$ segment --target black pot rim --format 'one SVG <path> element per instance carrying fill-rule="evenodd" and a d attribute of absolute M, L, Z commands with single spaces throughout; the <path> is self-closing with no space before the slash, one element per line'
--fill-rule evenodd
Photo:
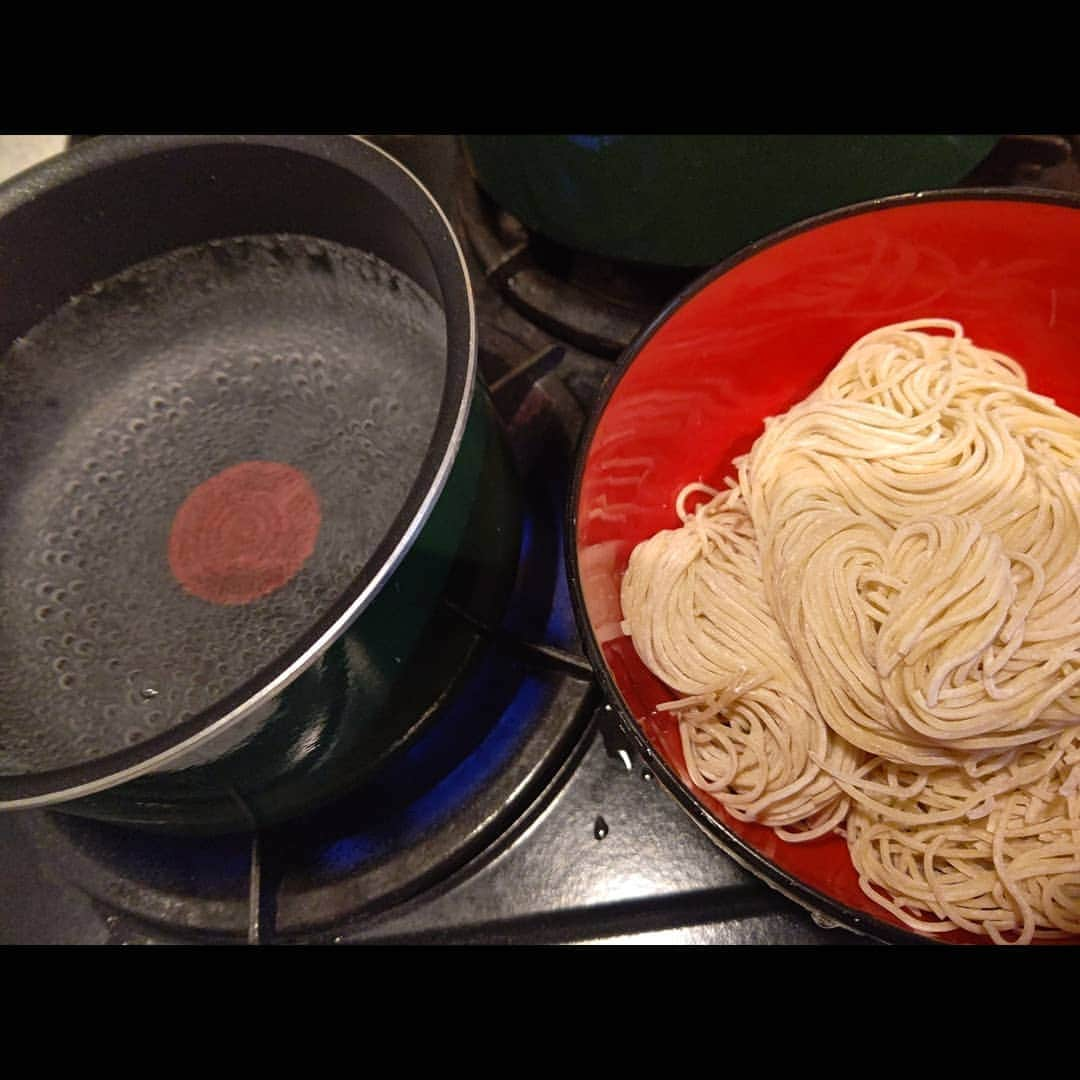
<path fill-rule="evenodd" d="M 438 417 L 428 453 L 399 513 L 373 556 L 337 601 L 281 655 L 237 689 L 201 713 L 133 747 L 85 763 L 32 773 L 0 776 L 0 810 L 26 809 L 70 801 L 117 785 L 157 769 L 219 735 L 271 700 L 319 658 L 381 591 L 422 530 L 444 488 L 460 446 L 472 404 L 478 362 L 475 302 L 465 257 L 448 218 L 432 194 L 412 172 L 373 142 L 352 135 L 116 135 L 90 139 L 13 177 L 0 186 L 0 218 L 39 196 L 91 173 L 151 155 L 217 145 L 260 146 L 316 158 L 358 175 L 390 197 L 421 235 L 445 293 L 443 307 L 447 324 L 448 370 Z"/>
<path fill-rule="evenodd" d="M 674 799 L 700 828 L 736 863 L 816 917 L 887 944 L 944 944 L 930 937 L 907 930 L 849 906 L 813 888 L 775 864 L 737 834 L 696 797 L 645 735 L 615 682 L 594 635 L 586 612 L 577 547 L 578 507 L 586 460 L 597 428 L 614 393 L 641 350 L 674 313 L 714 281 L 757 254 L 802 233 L 847 218 L 920 203 L 959 201 L 1002 201 L 1047 203 L 1080 210 L 1080 195 L 1034 188 L 972 188 L 935 189 L 863 201 L 802 220 L 744 247 L 688 284 L 633 339 L 609 373 L 580 437 L 568 497 L 565 549 L 573 610 L 585 651 L 611 708 L 634 745 Z"/>

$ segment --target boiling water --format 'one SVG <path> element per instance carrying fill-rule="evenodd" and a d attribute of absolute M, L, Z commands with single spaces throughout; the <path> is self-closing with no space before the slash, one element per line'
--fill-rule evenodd
<path fill-rule="evenodd" d="M 17 772 L 69 765 L 132 745 L 207 708 L 254 676 L 316 622 L 359 575 L 401 510 L 428 450 L 446 379 L 445 323 L 439 306 L 410 279 L 369 254 L 310 237 L 279 236 L 223 240 L 167 254 L 124 272 L 69 302 L 14 345 L 0 365 L 0 772 Z M 276 462 L 302 472 L 317 495 L 321 518 L 313 551 L 288 583 L 248 603 L 225 605 L 204 600 L 183 589 L 170 570 L 167 546 L 177 511 L 197 485 L 242 462 Z"/>

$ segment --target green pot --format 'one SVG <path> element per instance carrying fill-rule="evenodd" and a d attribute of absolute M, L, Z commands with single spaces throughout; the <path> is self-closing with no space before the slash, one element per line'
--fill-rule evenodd
<path fill-rule="evenodd" d="M 532 229 L 575 250 L 656 265 L 695 267 L 713 265 L 744 245 L 796 221 L 849 204 L 882 196 L 951 186 L 967 175 L 989 152 L 1000 136 L 994 135 L 471 135 L 464 139 L 476 178 L 498 203 Z"/>

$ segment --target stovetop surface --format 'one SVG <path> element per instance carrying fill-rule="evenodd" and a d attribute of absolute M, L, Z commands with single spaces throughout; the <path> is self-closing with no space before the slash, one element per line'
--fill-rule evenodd
<path fill-rule="evenodd" d="M 249 836 L 185 841 L 142 835 L 41 810 L 0 816 L 0 944 L 294 943 L 343 944 L 869 944 L 870 940 L 828 924 L 760 882 L 715 846 L 649 772 L 592 681 L 571 618 L 565 574 L 560 567 L 548 623 L 539 641 L 491 639 L 492 657 L 533 695 L 528 707 L 558 719 L 536 724 L 512 738 L 558 741 L 557 753 L 515 755 L 495 794 L 469 803 L 464 826 L 473 841 L 415 870 L 398 868 L 392 886 L 373 900 L 369 873 L 357 876 L 349 865 L 351 834 L 331 844 L 324 828 L 308 825 Z M 574 442 L 612 358 L 541 327 L 508 302 L 469 243 L 460 145 L 452 136 L 384 136 L 374 138 L 424 180 L 456 224 L 469 258 L 477 294 L 481 369 L 509 425 L 518 466 L 532 475 L 551 474 L 554 503 L 564 497 Z M 1049 137 L 1024 159 L 1037 158 L 1045 186 L 1080 186 L 1071 141 Z M 987 183 L 1033 182 L 1032 165 L 1013 166 L 999 154 L 976 180 Z M 418 830 L 420 845 L 438 843 L 442 822 Z M 21 147 L 8 146 L 12 159 L 26 165 Z"/>
<path fill-rule="evenodd" d="M 816 924 L 808 913 L 766 887 L 724 855 L 660 787 L 602 715 L 591 719 L 564 777 L 559 777 L 509 833 L 449 878 L 382 914 L 299 933 L 263 930 L 262 943 L 371 944 L 864 944 L 864 938 Z M 243 942 L 243 934 L 210 933 L 138 916 L 87 892 L 69 878 L 48 844 L 38 843 L 40 822 L 25 820 L 57 815 L 30 813 L 0 823 L 0 858 L 6 868 L 0 904 L 0 942 L 7 944 L 178 944 Z M 231 858 L 241 887 L 248 840 L 221 839 L 212 845 L 224 864 Z"/>

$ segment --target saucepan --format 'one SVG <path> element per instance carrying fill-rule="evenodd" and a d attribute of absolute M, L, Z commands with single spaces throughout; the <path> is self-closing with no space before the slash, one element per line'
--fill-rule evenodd
<path fill-rule="evenodd" d="M 209 832 L 245 828 L 298 815 L 356 785 L 420 727 L 468 666 L 477 646 L 476 626 L 497 619 L 513 578 L 518 546 L 517 490 L 489 400 L 477 384 L 475 315 L 467 270 L 452 228 L 434 199 L 407 169 L 370 142 L 347 136 L 175 136 L 95 137 L 0 186 L 0 809 L 45 807 L 146 827 Z"/>

